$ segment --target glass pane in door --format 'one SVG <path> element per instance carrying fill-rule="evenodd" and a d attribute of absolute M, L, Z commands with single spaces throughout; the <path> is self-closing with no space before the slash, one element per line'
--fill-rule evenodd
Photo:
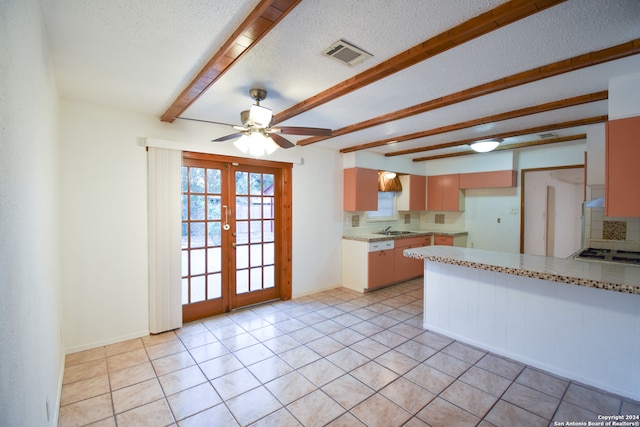
<path fill-rule="evenodd" d="M 222 215 L 222 173 L 221 169 L 190 166 L 184 166 L 182 180 L 182 301 L 183 305 L 220 298 L 222 294 Z"/>
<path fill-rule="evenodd" d="M 236 294 L 248 293 L 274 287 L 274 222 L 274 174 L 257 172 L 236 171 L 236 207 L 235 223 L 236 235 Z"/>

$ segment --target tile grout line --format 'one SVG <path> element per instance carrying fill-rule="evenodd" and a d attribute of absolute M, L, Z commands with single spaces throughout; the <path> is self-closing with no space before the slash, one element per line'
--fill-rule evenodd
<path fill-rule="evenodd" d="M 285 409 L 287 414 L 302 423 L 289 408 L 290 405 L 319 390 L 342 410 L 330 423 L 348 414 L 364 422 L 351 411 L 377 395 L 409 414 L 407 422 L 413 419 L 423 420 L 417 416 L 439 397 L 463 412 L 478 418 L 483 422 L 501 400 L 537 417 L 546 418 L 518 405 L 503 399 L 514 383 L 558 401 L 550 421 L 556 417 L 572 385 L 581 385 L 570 380 L 556 377 L 568 382 L 560 398 L 517 381 L 528 368 L 547 376 L 551 374 L 528 365 L 514 361 L 523 367 L 513 379 L 501 375 L 478 365 L 486 356 L 491 355 L 505 361 L 512 360 L 454 339 L 433 332 L 423 328 L 419 319 L 423 314 L 420 309 L 424 304 L 415 304 L 423 298 L 416 295 L 420 285 L 416 283 L 396 288 L 394 292 L 384 292 L 390 288 L 386 288 L 375 294 L 355 295 L 340 288 L 321 292 L 300 299 L 297 303 L 293 300 L 282 303 L 280 308 L 274 307 L 278 302 L 252 307 L 235 314 L 224 314 L 219 317 L 225 321 L 213 328 L 203 320 L 185 325 L 186 328 L 193 326 L 195 330 L 202 327 L 202 332 L 183 330 L 188 333 L 178 333 L 171 331 L 184 350 L 179 350 L 151 359 L 150 347 L 173 341 L 174 338 L 148 345 L 143 338 L 139 338 L 144 349 L 147 360 L 159 385 L 174 422 L 178 423 L 176 414 L 163 387 L 154 361 L 185 352 L 195 364 L 166 372 L 165 376 L 195 365 L 202 376 L 213 390 L 233 419 L 240 424 L 240 420 L 227 404 L 231 398 L 224 400 L 212 382 L 216 379 L 243 369 L 256 381 L 258 385 L 233 397 L 234 398 L 260 387 L 264 388 L 279 404 L 278 409 L 250 422 L 257 422 Z M 495 400 L 480 417 L 441 396 L 458 381 L 476 390 L 491 395 Z M 416 410 L 408 410 L 382 393 L 383 390 L 402 378 L 433 395 L 432 399 Z M 348 409 L 343 406 L 322 388 L 346 376 L 353 378 L 360 384 L 373 390 L 372 394 Z M 315 388 L 284 405 L 266 385 L 294 371 L 312 383 Z M 423 364 L 454 379 L 435 395 L 420 384 L 406 377 L 409 372 Z M 498 397 L 463 380 L 462 377 L 474 367 L 505 379 L 509 383 Z M 378 388 L 372 388 L 351 373 L 357 369 L 372 362 L 378 364 L 393 372 L 394 379 Z M 325 361 L 340 370 L 340 375 L 319 386 L 299 370 L 319 361 Z M 274 357 L 292 370 L 286 374 L 280 374 L 263 382 L 251 371 L 251 366 Z M 211 379 L 205 373 L 201 364 L 229 355 L 239 362 L 241 367 Z M 470 365 L 455 376 L 425 362 L 440 354 Z M 331 356 L 347 348 L 367 360 L 348 371 L 336 362 L 332 361 Z M 285 353 L 302 347 L 320 357 L 312 361 L 296 367 L 281 356 Z M 390 368 L 378 359 L 393 352 L 397 353 L 417 363 L 404 373 L 404 368 Z M 482 356 L 471 364 L 458 355 L 449 354 L 445 350 L 457 344 L 482 352 Z M 396 349 L 409 341 L 434 351 L 423 361 Z M 193 350 L 215 343 L 219 344 L 225 351 L 225 354 L 197 362 Z M 249 359 L 241 359 L 235 354 L 256 345 L 261 345 L 269 352 L 269 356 L 253 361 Z M 107 372 L 113 421 L 117 424 L 112 377 L 109 367 L 106 345 L 103 355 Z M 450 341 L 439 349 L 414 340 L 428 333 Z M 385 349 L 382 353 L 362 353 L 352 346 L 369 339 Z M 264 343 L 285 336 L 297 344 L 293 347 L 283 350 L 273 349 Z M 188 348 L 189 337 L 203 333 L 211 334 L 214 341 Z M 328 353 L 318 353 L 312 343 L 327 339 L 336 343 L 337 350 L 333 349 Z M 622 413 L 626 401 L 635 404 L 632 400 L 584 385 L 588 389 L 598 393 L 606 393 L 618 399 L 618 413 Z M 256 343 L 237 346 L 231 344 L 232 338 L 246 334 Z M 273 327 L 281 334 L 268 338 L 260 338 L 258 331 Z M 219 337 L 214 332 L 228 326 L 239 328 L 232 335 Z M 294 320 L 302 326 L 296 329 L 279 329 L 278 324 Z M 307 341 L 304 335 L 295 333 L 306 329 L 317 332 L 319 336 Z M 358 320 L 354 323 L 345 319 L 345 323 L 333 320 L 344 315 L 352 316 Z M 217 406 L 217 404 L 187 415 L 182 419 L 187 419 Z M 366 333 L 359 332 L 357 325 L 371 325 L 371 329 Z M 323 317 L 308 322 L 300 319 L 313 314 Z M 421 330 L 416 335 L 409 329 L 402 331 L 401 325 Z M 365 318 L 352 314 L 359 310 L 368 310 L 373 316 L 364 311 L 360 313 Z M 352 342 L 348 335 L 356 333 L 360 336 L 352 335 L 358 340 Z M 200 384 L 178 391 L 174 394 L 193 388 Z M 123 412 L 149 404 L 148 402 Z M 344 336 L 333 336 L 345 331 Z M 140 381 L 124 387 L 128 387 L 145 381 Z M 402 308 L 415 306 L 407 311 Z M 272 307 L 267 310 L 261 308 Z M 370 333 L 377 328 L 376 332 Z"/>

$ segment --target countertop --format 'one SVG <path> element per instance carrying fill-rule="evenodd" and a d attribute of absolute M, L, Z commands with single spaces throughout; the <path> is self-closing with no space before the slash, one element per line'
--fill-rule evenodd
<path fill-rule="evenodd" d="M 467 235 L 467 231 L 447 231 L 413 230 L 406 230 L 411 232 L 410 234 L 394 235 L 384 235 L 373 232 L 352 232 L 347 234 L 343 234 L 342 238 L 346 240 L 351 240 L 367 242 L 371 242 L 391 240 L 434 235 L 454 236 Z"/>
<path fill-rule="evenodd" d="M 570 259 L 518 254 L 447 246 L 429 246 L 425 247 L 408 249 L 403 251 L 405 256 L 413 258 L 462 266 L 551 281 L 620 292 L 640 295 L 640 267 Z"/>

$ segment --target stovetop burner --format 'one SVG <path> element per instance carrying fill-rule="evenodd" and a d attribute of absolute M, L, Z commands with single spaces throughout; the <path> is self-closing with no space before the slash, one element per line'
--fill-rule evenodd
<path fill-rule="evenodd" d="M 640 266 L 640 252 L 636 251 L 613 250 L 609 249 L 593 248 L 587 248 L 574 257 L 575 259 L 591 261 L 601 261 L 619 263 Z"/>

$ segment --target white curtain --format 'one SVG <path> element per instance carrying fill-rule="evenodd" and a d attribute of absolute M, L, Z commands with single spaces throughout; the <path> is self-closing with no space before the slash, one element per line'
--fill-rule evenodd
<path fill-rule="evenodd" d="M 181 178 L 182 152 L 178 150 L 152 147 L 148 147 L 148 169 L 149 241 L 149 299 L 150 333 L 158 333 L 182 327 L 181 276 Z"/>

